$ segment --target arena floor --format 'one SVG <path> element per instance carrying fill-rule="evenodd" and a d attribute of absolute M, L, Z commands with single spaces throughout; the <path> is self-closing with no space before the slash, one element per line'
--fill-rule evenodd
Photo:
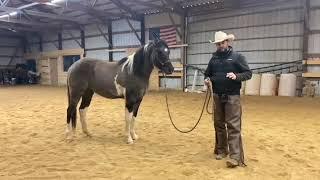
<path fill-rule="evenodd" d="M 80 121 L 78 119 L 77 138 L 71 142 L 65 141 L 66 113 L 67 101 L 65 88 L 60 88 L 41 86 L 19 86 L 15 87 L 0 87 L 0 179 L 8 180 L 13 179 L 87 179 L 149 179 L 196 179 L 235 179 L 239 180 L 258 179 L 279 179 L 283 180 L 308 179 L 320 179 L 320 98 L 254 97 L 243 97 L 243 133 L 246 162 L 248 166 L 244 168 L 229 169 L 225 168 L 225 161 L 215 161 L 213 154 L 213 145 L 214 133 L 210 115 L 205 114 L 198 128 L 190 134 L 182 134 L 178 132 L 171 126 L 166 110 L 164 94 L 151 92 L 146 95 L 140 109 L 137 122 L 137 132 L 140 138 L 132 145 L 127 145 L 124 133 L 124 107 L 123 100 L 109 100 L 95 95 L 88 112 L 88 129 L 93 134 L 93 138 L 85 137 L 81 131 Z M 194 94 L 178 92 L 170 92 L 169 96 L 170 104 L 174 119 L 180 128 L 190 128 L 199 116 L 205 94 Z"/>

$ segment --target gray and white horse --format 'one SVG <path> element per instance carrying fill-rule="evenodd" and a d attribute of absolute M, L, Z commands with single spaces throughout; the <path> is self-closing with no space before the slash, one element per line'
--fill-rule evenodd
<path fill-rule="evenodd" d="M 81 98 L 81 102 L 79 112 L 83 132 L 89 136 L 91 136 L 87 129 L 86 114 L 87 108 L 89 107 L 93 94 L 96 93 L 106 98 L 112 99 L 119 98 L 125 98 L 125 114 L 127 142 L 131 144 L 138 137 L 134 129 L 135 118 L 136 118 L 140 104 L 148 88 L 149 78 L 152 71 L 155 66 L 163 72 L 170 75 L 174 69 L 169 59 L 170 51 L 166 43 L 162 40 L 155 40 L 138 49 L 135 53 L 116 62 L 110 62 L 89 58 L 82 59 L 76 62 L 69 68 L 67 80 L 68 99 L 67 120 L 67 138 L 71 139 L 75 136 L 76 123 L 77 105 Z"/>

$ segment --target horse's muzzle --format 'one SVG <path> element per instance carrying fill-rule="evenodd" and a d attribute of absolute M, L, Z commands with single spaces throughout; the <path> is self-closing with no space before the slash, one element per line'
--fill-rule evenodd
<path fill-rule="evenodd" d="M 172 74 L 174 70 L 174 68 L 172 64 L 171 65 L 171 61 L 170 63 L 166 63 L 164 67 L 163 65 L 162 71 L 166 74 Z"/>

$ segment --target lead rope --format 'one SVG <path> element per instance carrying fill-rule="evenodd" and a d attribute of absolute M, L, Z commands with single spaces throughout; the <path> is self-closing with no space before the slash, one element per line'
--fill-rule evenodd
<path fill-rule="evenodd" d="M 193 131 L 198 125 L 202 117 L 205 107 L 207 107 L 207 111 L 210 115 L 210 112 L 208 110 L 208 105 L 210 101 L 211 93 L 211 88 L 208 88 L 206 94 L 206 95 L 201 112 L 200 116 L 199 116 L 198 120 L 194 126 L 190 129 L 185 131 L 184 130 L 180 130 L 174 123 L 172 119 L 172 118 L 169 107 L 167 93 L 168 95 L 167 90 L 166 82 L 167 78 L 166 76 L 163 72 L 163 76 L 165 77 L 165 84 L 164 82 L 165 88 L 165 95 L 167 110 L 169 117 L 170 120 L 172 125 L 173 125 L 176 130 L 182 133 L 188 133 Z M 208 97 L 208 93 L 209 95 L 209 100 Z"/>

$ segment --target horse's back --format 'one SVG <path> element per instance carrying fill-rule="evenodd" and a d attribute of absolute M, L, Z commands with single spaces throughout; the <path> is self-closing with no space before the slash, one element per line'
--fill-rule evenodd
<path fill-rule="evenodd" d="M 118 95 L 117 90 L 115 86 L 115 77 L 121 66 L 116 62 L 108 62 L 108 61 L 91 58 L 84 58 L 74 63 L 70 68 L 68 72 L 68 77 L 69 85 L 76 88 L 91 89 L 97 93 L 105 97 L 112 98 L 116 98 Z"/>

